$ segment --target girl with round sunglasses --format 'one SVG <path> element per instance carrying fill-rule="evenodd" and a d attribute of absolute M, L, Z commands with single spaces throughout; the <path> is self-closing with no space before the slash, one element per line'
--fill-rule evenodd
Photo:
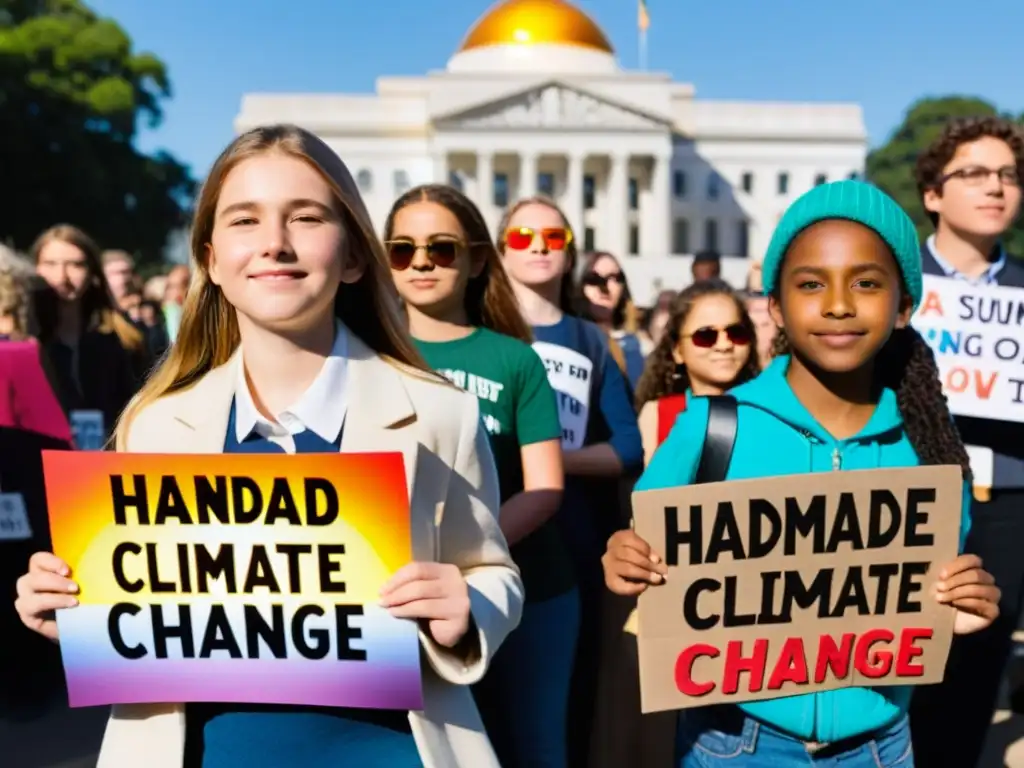
<path fill-rule="evenodd" d="M 606 539 L 628 516 L 619 486 L 624 475 L 642 466 L 642 445 L 626 380 L 610 352 L 608 336 L 596 325 L 575 315 L 572 273 L 577 254 L 575 238 L 563 213 L 546 197 L 523 198 L 509 208 L 499 227 L 498 248 L 524 318 L 533 327 L 534 348 L 546 364 L 549 379 L 558 396 L 566 482 L 565 498 L 556 520 L 574 561 L 581 598 L 581 626 L 570 706 L 570 764 L 585 764 L 589 747 L 600 656 L 602 584 L 600 561 Z"/>
<path fill-rule="evenodd" d="M 970 525 L 971 474 L 968 455 L 950 416 L 933 353 L 909 322 L 922 297 L 922 267 L 915 224 L 893 200 L 875 186 L 854 180 L 818 186 L 795 201 L 781 218 L 765 256 L 763 274 L 772 317 L 779 330 L 774 361 L 757 377 L 730 392 L 737 402 L 737 432 L 725 479 L 736 480 L 825 472 L 934 465 L 959 465 L 963 476 L 963 503 L 953 512 L 960 529 L 961 551 Z M 773 768 L 777 766 L 840 765 L 850 768 L 912 768 L 915 762 L 907 714 L 914 687 L 857 685 L 823 692 L 801 693 L 798 686 L 784 686 L 775 698 L 689 709 L 677 720 L 678 768 Z M 941 580 L 922 587 L 922 595 L 951 607 L 954 634 L 968 634 L 988 628 L 998 616 L 999 590 L 976 555 L 961 555 L 937 569 Z M 637 490 L 680 487 L 693 482 L 702 451 L 710 411 L 706 398 L 693 398 L 637 483 Z M 618 595 L 637 595 L 665 580 L 664 557 L 631 530 L 617 532 L 609 541 L 604 561 L 607 584 Z"/>
<path fill-rule="evenodd" d="M 323 141 L 301 128 L 285 125 L 256 128 L 237 137 L 216 160 L 198 196 L 191 245 L 194 276 L 187 292 L 176 342 L 117 423 L 116 450 L 135 453 L 264 454 L 396 452 L 404 457 L 414 560 L 398 569 L 381 590 L 380 607 L 394 618 L 416 622 L 422 655 L 423 707 L 418 711 L 234 703 L 176 702 L 114 706 L 99 759 L 100 766 L 167 768 L 293 768 L 382 765 L 391 768 L 444 768 L 455 765 L 499 768 L 468 686 L 482 678 L 493 656 L 518 621 L 523 587 L 497 524 L 498 482 L 477 401 L 428 369 L 406 332 L 383 250 L 349 169 Z M 58 630 L 52 614 L 90 600 L 65 563 L 52 553 L 36 553 L 17 585 L 16 607 L 25 625 L 56 642 Z M 338 662 L 319 661 L 328 681 Z M 372 606 L 368 606 L 362 643 L 368 640 Z M 140 669 L 138 687 L 146 686 L 146 673 Z"/>
<path fill-rule="evenodd" d="M 639 426 L 644 445 L 645 463 L 649 461 L 655 450 L 665 439 L 688 400 L 696 396 L 718 395 L 753 378 L 761 369 L 754 349 L 755 329 L 742 301 L 728 284 L 716 278 L 692 284 L 680 293 L 674 302 L 664 335 L 648 359 L 636 392 L 636 404 L 639 410 Z"/>
<path fill-rule="evenodd" d="M 579 604 L 574 572 L 553 518 L 563 498 L 561 434 L 555 399 L 542 362 L 530 347 L 532 332 L 519 313 L 517 302 L 480 212 L 468 198 L 450 186 L 428 185 L 409 190 L 394 203 L 383 230 L 393 277 L 406 309 L 410 331 L 418 348 L 431 367 L 478 397 L 497 465 L 502 503 L 499 522 L 522 576 L 526 597 L 521 622 L 496 656 L 485 679 L 475 687 L 476 699 L 501 764 L 507 768 L 534 766 L 566 767 L 566 714 L 572 665 L 579 625 Z"/>

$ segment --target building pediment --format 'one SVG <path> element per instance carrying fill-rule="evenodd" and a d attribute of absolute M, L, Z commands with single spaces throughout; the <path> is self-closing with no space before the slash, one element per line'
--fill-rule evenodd
<path fill-rule="evenodd" d="M 557 82 L 552 82 L 433 119 L 434 128 L 449 130 L 595 130 L 666 131 L 671 127 L 668 121 L 642 111 Z"/>

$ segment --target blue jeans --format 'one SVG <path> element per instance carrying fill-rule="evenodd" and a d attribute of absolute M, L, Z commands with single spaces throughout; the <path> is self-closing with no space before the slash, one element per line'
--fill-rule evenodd
<path fill-rule="evenodd" d="M 524 603 L 521 622 L 498 651 L 484 679 L 474 687 L 474 694 L 485 726 L 502 768 L 567 768 L 567 734 L 566 719 L 570 686 L 580 621 L 580 604 L 577 589 L 540 602 Z"/>
<path fill-rule="evenodd" d="M 907 716 L 870 737 L 827 745 L 816 745 L 817 750 L 809 749 L 805 743 L 743 715 L 739 710 L 731 707 L 709 707 L 682 711 L 679 718 L 677 744 L 678 768 L 783 768 L 787 766 L 812 766 L 816 768 L 913 768 L 914 760 Z"/>

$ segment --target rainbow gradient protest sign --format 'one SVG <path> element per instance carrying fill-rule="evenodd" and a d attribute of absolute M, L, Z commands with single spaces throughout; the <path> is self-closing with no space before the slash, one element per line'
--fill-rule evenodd
<path fill-rule="evenodd" d="M 54 552 L 68 563 L 81 589 L 78 607 L 58 611 L 57 621 L 71 707 L 117 703 L 194 702 L 270 703 L 411 710 L 423 708 L 417 623 L 392 617 L 378 605 L 378 590 L 393 573 L 411 560 L 410 509 L 401 454 L 152 455 L 78 452 L 43 452 L 43 462 Z"/>

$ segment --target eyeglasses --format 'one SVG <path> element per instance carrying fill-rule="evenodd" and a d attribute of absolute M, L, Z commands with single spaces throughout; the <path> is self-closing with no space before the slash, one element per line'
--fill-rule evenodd
<path fill-rule="evenodd" d="M 430 240 L 425 244 L 418 244 L 408 239 L 401 239 L 386 242 L 391 267 L 399 272 L 409 268 L 415 258 L 416 253 L 421 249 L 425 250 L 428 258 L 434 266 L 445 268 L 452 266 L 460 251 L 467 245 L 457 240 L 449 239 Z"/>
<path fill-rule="evenodd" d="M 688 336 L 695 346 L 701 348 L 712 348 L 718 341 L 722 332 L 725 334 L 730 343 L 737 346 L 746 346 L 752 341 L 751 331 L 744 325 L 737 323 L 724 328 L 704 327 L 698 329 Z"/>
<path fill-rule="evenodd" d="M 504 241 L 507 247 L 516 250 L 524 250 L 530 247 L 539 233 L 547 250 L 556 251 L 564 250 L 573 240 L 572 232 L 566 228 L 546 228 L 539 230 L 526 227 L 508 228 L 504 235 Z"/>
<path fill-rule="evenodd" d="M 593 272 L 584 276 L 582 280 L 582 285 L 596 287 L 606 292 L 609 283 L 614 282 L 621 286 L 625 284 L 625 277 L 621 272 L 602 275 Z"/>
<path fill-rule="evenodd" d="M 976 187 L 985 183 L 991 175 L 997 175 L 1002 184 L 1014 187 L 1020 186 L 1021 180 L 1018 169 L 1013 166 L 1007 166 L 997 169 L 992 169 L 980 166 L 971 166 L 950 172 L 940 179 L 940 185 L 954 178 L 962 180 L 965 185 Z"/>

